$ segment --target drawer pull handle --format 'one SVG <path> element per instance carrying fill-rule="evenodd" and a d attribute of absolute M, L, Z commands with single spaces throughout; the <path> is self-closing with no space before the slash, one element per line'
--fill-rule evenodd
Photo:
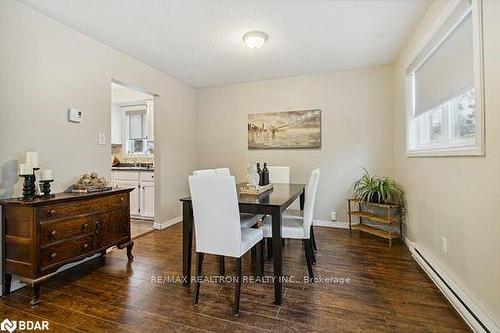
<path fill-rule="evenodd" d="M 55 236 L 57 233 L 57 231 L 56 230 L 52 230 L 50 234 L 51 236 Z"/>
<path fill-rule="evenodd" d="M 54 209 L 52 209 L 48 211 L 48 215 L 50 216 L 54 216 L 56 214 L 56 210 Z"/>
<path fill-rule="evenodd" d="M 84 229 L 88 228 L 89 224 L 88 226 L 88 223 L 86 223 L 82 225 L 83 230 Z"/>
<path fill-rule="evenodd" d="M 124 200 L 124 198 L 122 197 L 120 197 L 120 201 L 123 202 Z"/>
<path fill-rule="evenodd" d="M 83 249 L 87 249 L 89 245 L 90 244 L 87 243 L 83 244 Z"/>
<path fill-rule="evenodd" d="M 50 258 L 53 259 L 57 256 L 57 253 L 53 252 L 50 254 Z"/>

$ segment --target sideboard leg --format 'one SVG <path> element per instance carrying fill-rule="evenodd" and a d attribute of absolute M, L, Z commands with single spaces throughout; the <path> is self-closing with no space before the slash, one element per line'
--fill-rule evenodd
<path fill-rule="evenodd" d="M 127 246 L 127 256 L 129 261 L 133 261 L 134 257 L 132 253 L 133 245 L 134 247 L 134 243 L 132 240 Z"/>
<path fill-rule="evenodd" d="M 37 305 L 40 301 L 40 297 L 41 285 L 40 283 L 34 283 L 32 286 L 33 294 L 32 298 L 30 302 L 30 305 L 33 306 Z"/>
<path fill-rule="evenodd" d="M 117 245 L 118 250 L 119 249 L 122 249 L 126 247 L 127 249 L 127 256 L 129 261 L 133 261 L 134 257 L 132 253 L 132 249 L 134 245 L 134 243 L 133 241 L 129 241 L 129 242 Z"/>

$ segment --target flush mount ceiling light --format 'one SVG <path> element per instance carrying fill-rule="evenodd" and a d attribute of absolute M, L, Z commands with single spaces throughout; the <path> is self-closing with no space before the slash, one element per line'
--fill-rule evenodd
<path fill-rule="evenodd" d="M 248 32 L 243 36 L 243 40 L 248 47 L 253 49 L 257 49 L 264 45 L 268 38 L 267 34 L 261 31 L 250 31 L 252 32 Z"/>

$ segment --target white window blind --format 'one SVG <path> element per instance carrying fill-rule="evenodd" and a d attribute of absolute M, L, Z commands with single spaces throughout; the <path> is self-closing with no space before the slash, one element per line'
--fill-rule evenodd
<path fill-rule="evenodd" d="M 433 109 L 447 101 L 466 92 L 473 88 L 474 82 L 473 43 L 472 14 L 469 12 L 466 17 L 427 58 L 414 72 L 414 86 L 415 100 L 414 116 L 416 117 L 428 111 Z"/>

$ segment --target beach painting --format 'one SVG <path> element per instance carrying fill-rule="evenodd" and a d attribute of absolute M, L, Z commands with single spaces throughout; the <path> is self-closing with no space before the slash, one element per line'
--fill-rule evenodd
<path fill-rule="evenodd" d="M 285 112 L 260 113 L 248 114 L 248 149 L 316 149 L 321 148 L 321 110 L 315 109 L 313 110 L 287 111 Z"/>

